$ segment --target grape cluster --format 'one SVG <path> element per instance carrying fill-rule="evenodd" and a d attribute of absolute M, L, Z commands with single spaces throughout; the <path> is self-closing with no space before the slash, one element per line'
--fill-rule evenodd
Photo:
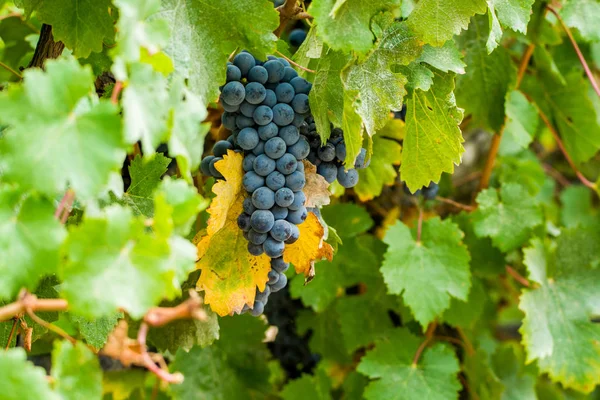
<path fill-rule="evenodd" d="M 352 188 L 358 183 L 359 177 L 357 170 L 367 168 L 371 161 L 366 159 L 366 150 L 362 148 L 355 161 L 354 168 L 345 169 L 348 167 L 343 163 L 346 157 L 346 145 L 344 141 L 343 132 L 340 128 L 332 128 L 330 137 L 325 145 L 322 145 L 321 139 L 316 129 L 316 125 L 313 118 L 309 117 L 306 121 L 306 125 L 300 127 L 302 133 L 305 133 L 310 145 L 311 150 L 307 158 L 313 164 L 317 167 L 317 173 L 324 177 L 328 183 L 332 183 L 337 179 L 340 184 L 346 188 Z"/>
<path fill-rule="evenodd" d="M 305 120 L 310 114 L 308 95 L 312 85 L 299 76 L 286 60 L 270 56 L 266 62 L 261 62 L 246 52 L 241 52 L 227 65 L 227 82 L 221 89 L 220 101 L 225 111 L 222 116 L 222 125 L 233 133 L 227 140 L 217 142 L 213 148 L 213 155 L 202 159 L 201 166 L 202 172 L 218 179 L 223 178 L 214 166 L 230 149 L 244 153 L 243 166 L 244 171 L 243 186 L 250 196 L 244 200 L 242 213 L 238 218 L 238 224 L 248 242 L 248 252 L 255 256 L 265 254 L 271 258 L 271 268 L 265 290 L 256 294 L 255 302 L 252 308 L 246 307 L 244 311 L 249 311 L 256 316 L 262 314 L 270 293 L 281 290 L 287 283 L 285 272 L 289 266 L 282 257 L 286 245 L 297 241 L 300 233 L 297 226 L 307 218 L 306 199 L 303 189 L 306 184 L 303 161 L 311 150 L 308 141 L 299 131 L 299 126 L 306 126 Z"/>

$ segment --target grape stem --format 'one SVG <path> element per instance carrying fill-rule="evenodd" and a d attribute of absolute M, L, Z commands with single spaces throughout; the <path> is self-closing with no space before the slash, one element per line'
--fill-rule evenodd
<path fill-rule="evenodd" d="M 423 215 L 423 211 L 421 206 L 417 205 L 419 213 L 418 219 L 417 232 L 417 237 L 416 239 L 418 244 L 422 243 L 421 242 L 422 231 Z"/>
<path fill-rule="evenodd" d="M 474 210 L 475 207 L 463 204 L 450 199 L 438 196 L 436 198 L 437 201 L 451 205 L 455 207 L 469 212 Z"/>
<path fill-rule="evenodd" d="M 435 331 L 437 327 L 437 321 L 433 321 L 428 327 L 425 336 L 425 340 L 421 343 L 414 356 L 412 364 L 412 368 L 416 368 L 419 360 L 423 352 L 426 347 L 433 339 Z"/>
<path fill-rule="evenodd" d="M 63 225 L 65 224 L 71 211 L 72 205 L 74 201 L 75 197 L 75 193 L 72 189 L 68 189 L 65 193 L 58 206 L 55 212 L 55 218 L 59 220 Z"/>
<path fill-rule="evenodd" d="M 313 17 L 297 5 L 297 0 L 286 0 L 284 4 L 276 8 L 280 15 L 280 22 L 278 27 L 274 32 L 275 35 L 279 37 L 284 30 L 288 22 L 294 20 L 305 19 L 309 19 Z"/>
<path fill-rule="evenodd" d="M 13 324 L 10 332 L 9 335 L 6 347 L 5 348 L 6 351 L 9 350 L 12 339 L 17 326 L 18 320 L 18 318 L 17 317 L 13 317 Z"/>
<path fill-rule="evenodd" d="M 573 36 L 571 31 L 562 18 L 558 12 L 552 6 L 548 5 L 545 7 L 553 14 L 554 14 L 560 23 L 563 29 L 566 33 L 586 73 L 597 95 L 600 97 L 600 88 L 594 77 L 592 72 L 587 63 L 576 41 Z"/>
<path fill-rule="evenodd" d="M 123 82 L 121 81 L 117 81 L 114 86 L 113 89 L 111 97 L 111 102 L 116 105 L 117 104 L 118 104 L 119 95 L 123 88 Z"/>
<path fill-rule="evenodd" d="M 316 74 L 316 71 L 304 67 L 285 56 L 284 54 L 278 51 L 274 52 L 285 59 L 293 65 L 304 71 Z"/>
<path fill-rule="evenodd" d="M 2 62 L 0 62 L 0 67 L 4 68 L 5 69 L 16 76 L 20 79 L 22 80 L 23 78 L 23 76 L 19 73 L 4 63 Z"/>
<path fill-rule="evenodd" d="M 526 287 L 530 287 L 531 285 L 528 279 L 519 274 L 515 269 L 508 265 L 505 266 L 506 270 L 509 275 L 510 275 L 518 282 L 522 285 Z"/>
<path fill-rule="evenodd" d="M 149 326 L 146 322 L 142 322 L 138 332 L 137 341 L 139 346 L 140 354 L 146 368 L 153 373 L 160 379 L 169 383 L 183 383 L 183 375 L 179 373 L 170 374 L 167 370 L 159 367 L 151 357 L 147 350 L 146 342 L 146 338 L 149 330 Z"/>

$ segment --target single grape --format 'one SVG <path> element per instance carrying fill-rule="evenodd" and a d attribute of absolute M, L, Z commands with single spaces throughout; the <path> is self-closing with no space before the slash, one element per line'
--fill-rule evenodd
<path fill-rule="evenodd" d="M 251 228 L 250 228 L 248 232 L 248 240 L 252 243 L 256 245 L 262 245 L 265 241 L 267 239 L 268 235 L 267 233 L 260 233 Z"/>
<path fill-rule="evenodd" d="M 272 108 L 273 114 L 273 121 L 279 126 L 285 126 L 291 124 L 294 119 L 294 110 L 287 104 L 282 103 L 278 103 Z"/>
<path fill-rule="evenodd" d="M 284 187 L 284 188 L 279 189 L 275 194 L 275 201 L 278 206 L 283 207 L 288 207 L 293 203 L 294 199 L 294 194 L 292 190 Z"/>
<path fill-rule="evenodd" d="M 329 143 L 328 143 L 324 146 L 319 148 L 317 152 L 318 157 L 323 161 L 326 162 L 330 162 L 334 160 L 336 156 L 336 148 L 333 144 Z"/>
<path fill-rule="evenodd" d="M 346 146 L 345 142 L 342 141 L 338 143 L 335 148 L 336 157 L 343 163 L 346 157 Z"/>
<path fill-rule="evenodd" d="M 240 129 L 240 130 L 245 128 L 252 127 L 255 125 L 254 120 L 251 118 L 246 117 L 243 115 L 238 115 L 236 118 L 236 127 Z"/>
<path fill-rule="evenodd" d="M 305 166 L 303 162 L 304 161 L 298 161 L 297 164 L 297 171 L 304 172 L 305 170 Z"/>
<path fill-rule="evenodd" d="M 271 237 L 278 241 L 283 241 L 287 240 L 291 236 L 292 232 L 291 224 L 285 220 L 276 220 L 273 227 L 270 232 Z"/>
<path fill-rule="evenodd" d="M 307 94 L 300 93 L 300 94 L 295 95 L 295 96 L 292 101 L 292 107 L 296 113 L 300 114 L 304 114 L 310 111 L 309 103 L 309 99 L 307 95 Z"/>
<path fill-rule="evenodd" d="M 293 125 L 288 125 L 279 129 L 279 136 L 285 143 L 288 146 L 295 145 L 293 144 L 297 143 L 300 137 L 299 130 Z"/>
<path fill-rule="evenodd" d="M 279 137 L 275 137 L 268 140 L 265 144 L 264 150 L 266 155 L 271 158 L 275 160 L 280 158 L 286 153 L 287 147 L 283 139 Z"/>
<path fill-rule="evenodd" d="M 246 91 L 243 84 L 237 81 L 233 81 L 228 83 L 224 86 L 222 90 L 221 95 L 222 100 L 228 104 L 233 106 L 240 105 L 243 101 L 246 95 Z"/>
<path fill-rule="evenodd" d="M 240 111 L 242 115 L 248 118 L 252 118 L 254 112 L 257 107 L 257 105 L 251 104 L 245 101 L 240 105 Z"/>
<path fill-rule="evenodd" d="M 242 149 L 247 150 L 251 150 L 255 148 L 259 142 L 259 138 L 258 133 L 255 129 L 248 127 L 241 129 L 236 139 L 238 144 Z"/>
<path fill-rule="evenodd" d="M 240 214 L 237 220 L 237 222 L 238 226 L 241 230 L 246 232 L 250 230 L 250 215 L 246 214 L 247 213 L 243 213 L 241 214 Z"/>
<path fill-rule="evenodd" d="M 329 138 L 329 142 L 336 146 L 340 143 L 343 142 L 343 136 L 340 136 L 334 137 L 333 136 Z"/>
<path fill-rule="evenodd" d="M 275 194 L 272 190 L 267 187 L 260 187 L 253 192 L 252 196 L 252 200 L 253 204 L 257 209 L 262 210 L 268 210 L 275 205 Z"/>
<path fill-rule="evenodd" d="M 273 171 L 267 176 L 265 181 L 267 187 L 274 191 L 276 191 L 280 189 L 285 186 L 285 177 L 283 174 L 278 171 Z"/>
<path fill-rule="evenodd" d="M 436 198 L 439 190 L 439 185 L 433 182 L 431 182 L 428 186 L 423 188 L 422 191 L 423 197 L 427 200 L 432 200 Z"/>
<path fill-rule="evenodd" d="M 279 273 L 276 271 L 272 269 L 268 272 L 268 285 L 272 285 L 278 281 L 279 279 Z"/>
<path fill-rule="evenodd" d="M 266 255 L 272 258 L 283 256 L 282 255 L 285 249 L 285 243 L 282 241 L 278 241 L 271 237 L 268 237 L 263 244 L 263 249 Z"/>
<path fill-rule="evenodd" d="M 251 197 L 247 197 L 249 198 L 244 199 L 243 204 L 243 208 L 244 212 L 250 215 L 255 211 L 256 211 L 256 209 L 252 203 L 252 201 Z"/>
<path fill-rule="evenodd" d="M 293 192 L 297 192 L 303 189 L 306 183 L 304 172 L 296 171 L 291 174 L 287 176 L 286 177 L 286 187 L 293 191 Z"/>
<path fill-rule="evenodd" d="M 268 124 L 272 121 L 273 117 L 273 112 L 271 108 L 267 106 L 263 105 L 257 107 L 253 114 L 253 118 L 257 125 L 263 126 Z"/>
<path fill-rule="evenodd" d="M 280 61 L 284 66 L 285 67 L 291 67 L 291 65 L 285 58 L 281 57 L 277 58 L 274 58 Z"/>
<path fill-rule="evenodd" d="M 252 104 L 259 104 L 265 100 L 266 96 L 266 91 L 265 87 L 261 84 L 257 82 L 251 82 L 246 85 L 245 91 L 245 100 Z"/>
<path fill-rule="evenodd" d="M 289 264 L 284 261 L 282 257 L 277 257 L 279 258 L 272 258 L 271 261 L 271 268 L 277 272 L 279 273 L 283 273 L 289 268 Z"/>
<path fill-rule="evenodd" d="M 340 166 L 338 169 L 337 176 L 338 181 L 343 187 L 347 188 L 351 188 L 355 186 L 358 182 L 359 178 L 358 171 L 355 169 L 350 169 L 346 171 L 344 166 Z"/>
<path fill-rule="evenodd" d="M 292 244 L 296 242 L 299 238 L 300 234 L 299 228 L 294 224 L 293 225 L 292 223 L 291 228 L 292 231 L 290 237 L 284 242 L 287 244 Z"/>
<path fill-rule="evenodd" d="M 254 256 L 259 256 L 263 254 L 264 252 L 263 245 L 256 245 L 250 242 L 248 242 L 247 247 L 249 253 Z"/>
<path fill-rule="evenodd" d="M 273 215 L 271 211 L 267 210 L 256 210 L 251 216 L 251 225 L 254 230 L 259 233 L 266 233 L 270 231 L 274 224 L 275 220 Z"/>
<path fill-rule="evenodd" d="M 217 157 L 222 157 L 227 154 L 227 150 L 233 150 L 233 145 L 229 142 L 225 140 L 221 140 L 221 141 L 216 142 L 212 150 L 213 154 Z"/>
<path fill-rule="evenodd" d="M 253 67 L 248 73 L 248 77 L 247 78 L 248 82 L 257 82 L 264 85 L 267 81 L 268 77 L 268 73 L 266 69 L 262 66 L 258 66 Z"/>
<path fill-rule="evenodd" d="M 231 64 L 227 66 L 226 79 L 227 82 L 234 81 L 240 81 L 242 77 L 242 75 L 240 69 L 236 66 Z"/>
<path fill-rule="evenodd" d="M 294 88 L 294 89 L 297 94 L 303 93 L 304 94 L 308 94 L 312 88 L 312 84 L 303 78 L 299 77 L 298 77 L 291 79 L 290 83 Z"/>
<path fill-rule="evenodd" d="M 276 292 L 284 288 L 287 284 L 287 277 L 285 274 L 281 273 L 279 279 L 275 284 L 271 285 L 271 293 Z"/>
<path fill-rule="evenodd" d="M 307 36 L 307 34 L 305 30 L 301 29 L 295 29 L 290 32 L 288 39 L 290 44 L 290 45 L 294 47 L 298 47 L 303 43 Z"/>
<path fill-rule="evenodd" d="M 253 163 L 254 172 L 259 175 L 265 177 L 275 170 L 276 166 L 276 162 L 265 154 L 260 154 L 262 155 L 257 156 Z"/>
<path fill-rule="evenodd" d="M 229 138 L 225 139 L 230 143 L 231 143 L 233 149 L 235 146 L 235 137 L 233 134 L 227 137 Z"/>
<path fill-rule="evenodd" d="M 306 115 L 302 114 L 296 114 L 298 113 L 294 114 L 294 118 L 291 124 L 298 128 L 299 127 L 303 124 L 306 117 Z"/>
<path fill-rule="evenodd" d="M 238 105 L 231 105 L 225 102 L 226 101 L 221 101 L 221 104 L 225 112 L 229 112 L 231 113 L 238 112 L 240 108 L 240 106 Z"/>
<path fill-rule="evenodd" d="M 280 81 L 284 76 L 284 71 L 285 65 L 278 60 L 271 60 L 266 62 L 263 66 L 267 70 L 269 75 L 268 80 L 269 83 L 276 83 Z"/>
<path fill-rule="evenodd" d="M 337 168 L 335 164 L 331 163 L 326 163 L 322 162 L 317 168 L 317 171 L 319 175 L 323 176 L 328 183 L 332 183 L 336 180 L 337 174 Z"/>
<path fill-rule="evenodd" d="M 289 212 L 288 208 L 286 207 L 281 207 L 277 205 L 276 205 L 271 208 L 271 212 L 273 213 L 275 220 L 282 220 L 286 218 Z"/>
<path fill-rule="evenodd" d="M 295 225 L 299 225 L 303 223 L 306 219 L 308 215 L 307 209 L 305 207 L 301 207 L 299 210 L 290 211 L 286 219 L 288 221 Z"/>
<path fill-rule="evenodd" d="M 211 162 L 215 157 L 211 155 L 210 155 L 201 160 L 200 167 L 200 168 L 203 175 L 207 176 L 211 176 L 212 175 L 211 171 L 209 167 Z M 285 177 L 284 179 L 284 184 L 285 182 Z"/>
<path fill-rule="evenodd" d="M 298 73 L 292 68 L 288 66 L 284 68 L 284 76 L 282 79 L 283 82 L 289 82 L 294 78 L 298 76 Z"/>
<path fill-rule="evenodd" d="M 246 76 L 251 69 L 255 66 L 255 60 L 253 56 L 248 53 L 242 52 L 235 56 L 233 60 L 233 64 L 239 68 L 241 72 L 242 76 Z"/>
<path fill-rule="evenodd" d="M 368 162 L 366 159 L 367 153 L 366 149 L 362 148 L 361 149 L 361 150 L 355 161 L 354 165 L 356 169 L 363 169 L 367 168 L 370 164 L 371 160 L 369 158 Z"/>
<path fill-rule="evenodd" d="M 257 189 L 264 186 L 265 181 L 263 177 L 257 174 L 253 171 L 245 172 L 243 179 L 243 185 L 247 192 L 252 193 Z"/>
<path fill-rule="evenodd" d="M 295 93 L 294 89 L 291 84 L 287 83 L 280 83 L 277 87 L 275 91 L 277 97 L 277 101 L 280 103 L 290 103 L 294 99 Z"/>
<path fill-rule="evenodd" d="M 274 91 L 270 89 L 267 89 L 265 98 L 261 104 L 264 105 L 268 106 L 272 108 L 273 107 L 277 104 L 277 97 Z"/>
<path fill-rule="evenodd" d="M 263 303 L 265 305 L 267 304 L 269 295 L 270 295 L 271 291 L 270 286 L 269 288 L 268 284 L 263 292 L 261 292 L 257 289 L 256 291 L 255 300 L 256 301 Z"/>
<path fill-rule="evenodd" d="M 261 302 L 255 301 L 253 307 L 250 311 L 251 315 L 255 317 L 257 317 L 261 315 L 264 311 L 264 304 Z"/>
<path fill-rule="evenodd" d="M 322 143 L 321 140 L 319 136 L 309 137 L 308 141 L 311 148 L 317 150 L 320 148 Z"/>
<path fill-rule="evenodd" d="M 298 191 L 294 193 L 294 201 L 288 206 L 289 210 L 294 211 L 301 209 L 305 204 L 306 200 L 306 197 L 303 191 Z"/>
<path fill-rule="evenodd" d="M 335 128 L 332 130 L 331 137 L 343 137 L 343 130 L 340 128 Z M 316 125 L 315 126 L 316 128 Z"/>
<path fill-rule="evenodd" d="M 243 168 L 245 172 L 253 171 L 253 163 L 256 157 L 256 156 L 252 154 L 248 154 L 244 157 L 243 162 Z"/>
<path fill-rule="evenodd" d="M 263 140 L 259 140 L 258 144 L 256 146 L 252 151 L 253 154 L 257 156 L 264 154 L 264 147 L 265 141 Z"/>
<path fill-rule="evenodd" d="M 287 151 L 294 156 L 299 161 L 305 159 L 309 155 L 310 151 L 310 146 L 308 142 L 305 138 L 300 138 L 297 143 L 289 147 Z"/>
<path fill-rule="evenodd" d="M 223 126 L 227 129 L 231 131 L 233 131 L 236 127 L 236 115 L 232 113 L 224 112 L 221 117 L 221 121 Z"/>
<path fill-rule="evenodd" d="M 278 126 L 275 123 L 271 122 L 269 124 L 262 126 L 258 127 L 258 132 L 260 139 L 266 141 L 278 135 L 279 130 Z"/>
<path fill-rule="evenodd" d="M 323 162 L 318 158 L 318 157 L 316 152 L 312 152 L 312 150 L 307 157 L 307 160 L 317 167 Z"/>
<path fill-rule="evenodd" d="M 405 105 L 403 105 L 401 110 L 399 111 L 395 111 L 394 113 L 394 117 L 395 119 L 399 119 L 403 121 L 405 121 L 407 110 L 407 106 Z"/>
<path fill-rule="evenodd" d="M 297 160 L 295 156 L 289 153 L 287 153 L 277 160 L 276 165 L 277 170 L 283 174 L 288 175 L 296 171 L 297 167 Z"/>
<path fill-rule="evenodd" d="M 221 179 L 223 178 L 223 175 L 216 169 L 215 164 L 223 159 L 220 157 L 216 157 L 212 159 L 209 164 L 209 169 L 211 173 L 212 176 L 216 178 Z"/>

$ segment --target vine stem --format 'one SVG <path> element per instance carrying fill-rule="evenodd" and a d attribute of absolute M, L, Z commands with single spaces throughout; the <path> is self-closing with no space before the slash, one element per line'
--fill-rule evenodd
<path fill-rule="evenodd" d="M 463 204 L 450 199 L 438 196 L 437 195 L 436 200 L 453 206 L 458 208 L 469 212 L 474 211 L 475 207 Z"/>
<path fill-rule="evenodd" d="M 508 274 L 512 276 L 515 280 L 521 284 L 526 287 L 530 287 L 531 286 L 529 280 L 518 273 L 515 269 L 508 265 L 505 266 L 506 270 Z"/>
<path fill-rule="evenodd" d="M 285 59 L 293 65 L 307 72 L 313 73 L 316 74 L 316 71 L 306 68 L 290 59 L 282 53 L 278 51 L 274 52 L 279 55 L 283 58 Z"/>
<path fill-rule="evenodd" d="M 417 243 L 420 244 L 421 242 L 422 231 L 423 217 L 423 211 L 421 206 L 417 205 L 419 213 L 418 219 L 417 232 Z"/>
<path fill-rule="evenodd" d="M 23 79 L 23 76 L 19 73 L 10 67 L 6 64 L 2 62 L 0 62 L 0 66 L 16 76 L 21 80 Z"/>
<path fill-rule="evenodd" d="M 10 332 L 9 335 L 6 347 L 5 346 L 5 350 L 9 350 L 12 339 L 17 326 L 18 320 L 18 318 L 14 317 L 13 318 L 13 324 Z"/>
<path fill-rule="evenodd" d="M 478 191 L 485 189 L 489 186 L 489 182 L 497 155 L 508 118 L 509 117 L 505 116 L 503 124 L 497 134 L 493 136 L 492 142 L 490 148 L 482 174 L 479 185 Z M 536 45 L 530 44 L 525 51 L 519 65 L 515 90 L 519 88 Z"/>
<path fill-rule="evenodd" d="M 417 350 L 414 356 L 412 364 L 412 368 L 416 368 L 419 360 L 423 352 L 426 347 L 433 339 L 435 331 L 437 327 L 437 321 L 433 321 L 428 327 L 425 336 L 425 340 L 421 344 Z"/>
<path fill-rule="evenodd" d="M 284 4 L 276 8 L 279 13 L 280 21 L 278 28 L 274 32 L 275 35 L 279 37 L 284 30 L 288 22 L 292 20 L 305 19 L 309 19 L 313 17 L 297 5 L 297 0 L 286 0 Z"/>
<path fill-rule="evenodd" d="M 172 374 L 156 365 L 154 361 L 150 356 L 147 350 L 146 342 L 146 338 L 149 330 L 149 326 L 146 322 L 142 322 L 138 332 L 137 341 L 139 345 L 140 349 L 140 354 L 144 362 L 144 366 L 150 371 L 154 373 L 158 378 L 166 382 L 171 383 L 183 383 L 183 375 L 180 373 L 176 373 Z"/>
<path fill-rule="evenodd" d="M 566 33 L 585 71 L 597 95 L 600 97 L 600 88 L 594 77 L 592 72 L 587 63 L 576 41 L 573 36 L 571 31 L 555 8 L 549 5 L 545 6 L 551 13 L 555 15 L 561 25 L 563 29 Z"/>
<path fill-rule="evenodd" d="M 76 340 L 67 333 L 62 329 L 55 325 L 44 320 L 38 316 L 31 310 L 27 309 L 26 311 L 30 318 L 40 325 L 51 331 L 55 332 L 57 334 L 70 342 L 74 345 L 76 344 Z"/>
<path fill-rule="evenodd" d="M 58 206 L 55 212 L 55 218 L 60 220 L 61 224 L 65 224 L 71 211 L 71 208 L 75 198 L 75 193 L 72 189 L 68 189 L 65 193 Z"/>
<path fill-rule="evenodd" d="M 116 105 L 118 102 L 119 95 L 123 88 L 123 82 L 121 81 L 117 81 L 114 86 L 113 89 L 113 91 L 111 97 L 111 102 Z"/>
<path fill-rule="evenodd" d="M 588 180 L 579 170 L 567 151 L 558 133 L 551 122 L 542 110 L 527 96 L 526 96 L 530 102 L 536 109 L 539 115 L 544 123 L 550 131 L 563 155 L 582 184 L 590 189 L 595 191 L 597 187 L 596 184 Z"/>

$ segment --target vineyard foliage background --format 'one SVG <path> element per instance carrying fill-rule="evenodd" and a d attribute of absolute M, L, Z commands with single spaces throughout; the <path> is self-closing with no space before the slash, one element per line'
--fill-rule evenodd
<path fill-rule="evenodd" d="M 600 233 L 597 178 L 600 172 L 600 92 L 596 78 L 600 65 L 600 3 L 596 0 L 338 0 L 288 1 L 277 9 L 270 0 L 51 0 L 0 1 L 0 303 L 0 383 L 2 399 L 123 399 L 127 398 L 222 399 L 272 398 L 295 399 L 550 399 L 599 397 L 600 371 Z M 305 241 L 290 251 L 289 289 L 272 295 L 263 318 L 232 314 L 265 283 L 268 269 L 251 263 L 244 248 L 210 231 L 228 224 L 225 215 L 240 204 L 240 164 L 230 158 L 221 188 L 197 172 L 202 155 L 227 134 L 220 127 L 219 87 L 225 82 L 226 62 L 244 48 L 263 60 L 271 54 L 290 59 L 301 75 L 313 83 L 309 104 L 321 137 L 326 141 L 333 126 L 343 128 L 350 163 L 364 146 L 372 160 L 352 191 L 332 184 L 330 202 L 302 233 Z M 285 42 L 290 29 L 302 26 L 309 32 L 299 49 Z M 407 193 L 439 181 L 439 196 L 432 200 Z M 405 118 L 393 118 L 405 106 Z"/>

